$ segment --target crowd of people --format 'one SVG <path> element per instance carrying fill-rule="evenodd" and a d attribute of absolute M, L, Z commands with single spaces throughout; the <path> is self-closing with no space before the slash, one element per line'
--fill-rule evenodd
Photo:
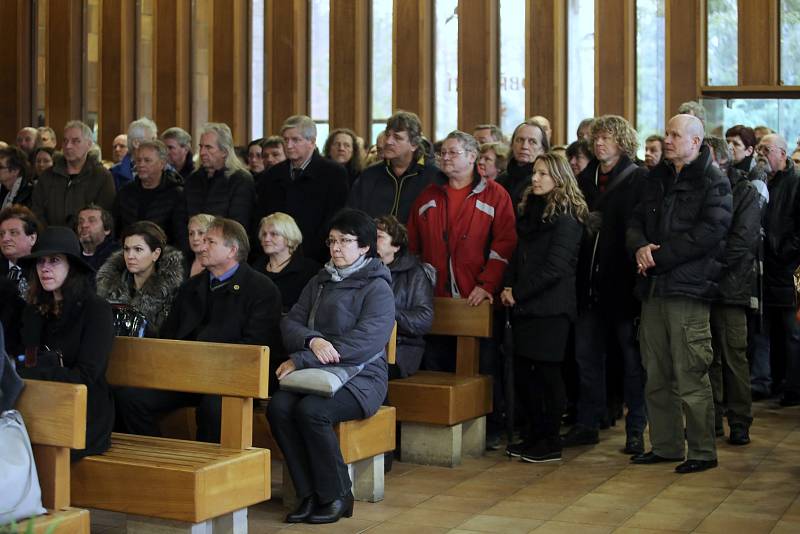
<path fill-rule="evenodd" d="M 52 128 L 22 128 L 14 144 L 0 147 L 0 315 L 7 349 L 23 376 L 84 383 L 90 388 L 86 448 L 73 457 L 105 452 L 113 429 L 159 436 L 159 415 L 181 406 L 197 406 L 198 440 L 220 440 L 220 397 L 108 386 L 104 377 L 114 335 L 265 345 L 271 348 L 273 374 L 267 418 L 285 457 L 301 504 L 286 520 L 326 524 L 353 513 L 350 482 L 332 427 L 339 421 L 369 417 L 387 398 L 387 380 L 409 377 L 420 369 L 451 371 L 456 364 L 452 340 L 430 336 L 434 297 L 465 298 L 470 305 L 493 303 L 496 335 L 481 342 L 480 372 L 494 376 L 495 406 L 487 424 L 487 447 L 496 448 L 506 413 L 516 412 L 519 438 L 508 441 L 505 454 L 531 463 L 559 460 L 565 447 L 593 445 L 624 414 L 626 438 L 620 449 L 636 464 L 674 462 L 678 473 L 697 472 L 717 466 L 716 439 L 725 435 L 732 445 L 749 444 L 753 400 L 777 396 L 782 406 L 800 405 L 800 339 L 794 275 L 800 263 L 800 151 L 776 133 L 733 124 L 722 137 L 708 136 L 702 106 L 689 102 L 668 122 L 664 135 L 648 136 L 640 161 L 638 134 L 625 118 L 609 115 L 583 120 L 571 145 L 552 146 L 549 120 L 538 115 L 519 124 L 508 138 L 493 124 L 480 124 L 470 133 L 456 130 L 435 143 L 426 138 L 416 114 L 397 110 L 371 147 L 346 127 L 333 130 L 319 152 L 314 121 L 300 114 L 287 118 L 278 134 L 235 147 L 229 126 L 210 122 L 201 129 L 196 151 L 189 133 L 175 126 L 160 133 L 152 119 L 140 118 L 113 140 L 113 163 L 102 162 L 89 127 L 77 120 L 65 124 L 60 145 Z M 297 370 L 345 368 L 344 385 L 329 398 L 282 388 L 279 382 Z M 516 411 L 504 404 L 502 358 L 513 359 Z M 397 364 L 388 365 L 384 349 L 395 321 L 398 329 Z M 513 343 L 502 343 L 503 317 L 510 315 Z"/>

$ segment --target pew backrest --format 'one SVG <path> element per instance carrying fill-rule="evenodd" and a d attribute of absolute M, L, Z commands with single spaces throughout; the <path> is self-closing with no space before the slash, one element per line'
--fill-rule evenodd
<path fill-rule="evenodd" d="M 477 306 L 470 306 L 466 299 L 435 297 L 434 302 L 434 316 L 432 328 L 430 333 L 434 335 L 453 336 L 457 338 L 456 357 L 456 376 L 473 376 L 478 374 L 479 366 L 479 338 L 487 338 L 492 336 L 493 322 L 492 306 L 487 300 Z"/>

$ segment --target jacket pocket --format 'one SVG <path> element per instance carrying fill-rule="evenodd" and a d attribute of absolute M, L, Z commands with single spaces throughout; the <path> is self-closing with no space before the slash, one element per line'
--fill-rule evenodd
<path fill-rule="evenodd" d="M 693 373 L 702 374 L 707 373 L 713 357 L 710 326 L 708 322 L 703 323 L 689 324 L 684 325 L 684 340 L 686 345 L 687 363 L 687 370 Z"/>

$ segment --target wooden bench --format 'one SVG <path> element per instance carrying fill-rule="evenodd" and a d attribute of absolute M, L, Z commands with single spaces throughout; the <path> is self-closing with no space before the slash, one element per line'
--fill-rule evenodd
<path fill-rule="evenodd" d="M 460 464 L 463 455 L 481 456 L 485 448 L 485 416 L 492 411 L 492 378 L 479 374 L 479 338 L 492 337 L 492 307 L 488 301 L 476 307 L 469 306 L 466 299 L 434 298 L 434 320 L 431 334 L 456 337 L 456 373 L 421 371 L 408 378 L 391 381 L 389 385 L 389 404 L 397 408 L 397 420 L 401 422 L 401 457 L 404 462 L 434 465 L 453 466 Z"/>
<path fill-rule="evenodd" d="M 160 532 L 207 532 L 219 529 L 225 532 L 247 532 L 247 507 L 270 498 L 270 451 L 252 447 L 253 398 L 267 398 L 268 348 L 259 346 L 119 337 L 115 340 L 106 377 L 111 385 L 217 395 L 222 395 L 221 444 L 214 444 L 113 433 L 111 448 L 104 454 L 83 459 L 74 466 L 72 473 L 73 500 L 80 505 L 128 514 L 127 523 L 128 532 L 156 529 Z"/>
<path fill-rule="evenodd" d="M 22 415 L 32 444 L 42 495 L 43 506 L 49 510 L 47 514 L 33 518 L 34 533 L 65 534 L 90 533 L 89 511 L 70 507 L 70 449 L 81 449 L 85 448 L 87 400 L 87 390 L 85 385 L 47 381 L 25 380 L 25 387 L 20 396 L 16 408 Z M 27 532 L 28 520 L 20 522 L 19 533 Z"/>
<path fill-rule="evenodd" d="M 337 434 L 344 462 L 348 465 L 354 498 L 361 501 L 378 502 L 384 499 L 384 454 L 394 450 L 396 446 L 396 409 L 390 406 L 381 406 L 376 414 L 366 419 L 346 421 L 335 425 L 334 429 Z M 273 437 L 263 408 L 258 411 L 254 424 L 254 441 L 257 446 L 269 448 L 277 459 L 284 459 Z M 294 507 L 296 498 L 289 473 L 284 461 L 283 466 L 283 501 L 285 506 Z M 396 363 L 396 348 L 397 328 L 395 324 L 387 346 L 387 362 Z"/>

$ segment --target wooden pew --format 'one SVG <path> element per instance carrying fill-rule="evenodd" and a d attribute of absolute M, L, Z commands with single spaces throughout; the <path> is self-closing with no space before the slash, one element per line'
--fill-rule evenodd
<path fill-rule="evenodd" d="M 73 467 L 72 486 L 74 501 L 84 506 L 129 514 L 127 531 L 155 529 L 159 531 L 208 532 L 213 530 L 247 532 L 247 507 L 270 498 L 270 451 L 252 447 L 253 398 L 267 398 L 268 348 L 259 346 L 119 337 L 115 341 L 107 373 L 108 382 L 113 385 L 218 395 L 222 397 L 221 444 L 215 444 L 114 433 L 111 447 L 105 454 L 83 459 Z"/>
<path fill-rule="evenodd" d="M 26 380 L 24 389 L 15 408 L 22 414 L 32 444 L 42 495 L 42 503 L 49 513 L 32 519 L 35 534 L 78 534 L 90 532 L 89 511 L 70 507 L 70 449 L 83 449 L 85 445 L 87 400 L 87 390 L 85 385 L 46 381 Z M 29 519 L 20 522 L 19 533 L 27 532 Z"/>
<path fill-rule="evenodd" d="M 401 439 L 400 450 L 403 461 L 414 463 L 449 466 L 460 465 L 462 455 L 480 456 L 485 450 L 485 416 L 492 411 L 492 378 L 479 374 L 479 339 L 492 336 L 492 306 L 487 301 L 476 307 L 469 306 L 466 299 L 434 298 L 434 320 L 431 334 L 456 337 L 456 373 L 421 371 L 410 377 L 391 381 L 389 385 L 389 404 L 397 408 L 397 420 L 401 422 Z"/>

